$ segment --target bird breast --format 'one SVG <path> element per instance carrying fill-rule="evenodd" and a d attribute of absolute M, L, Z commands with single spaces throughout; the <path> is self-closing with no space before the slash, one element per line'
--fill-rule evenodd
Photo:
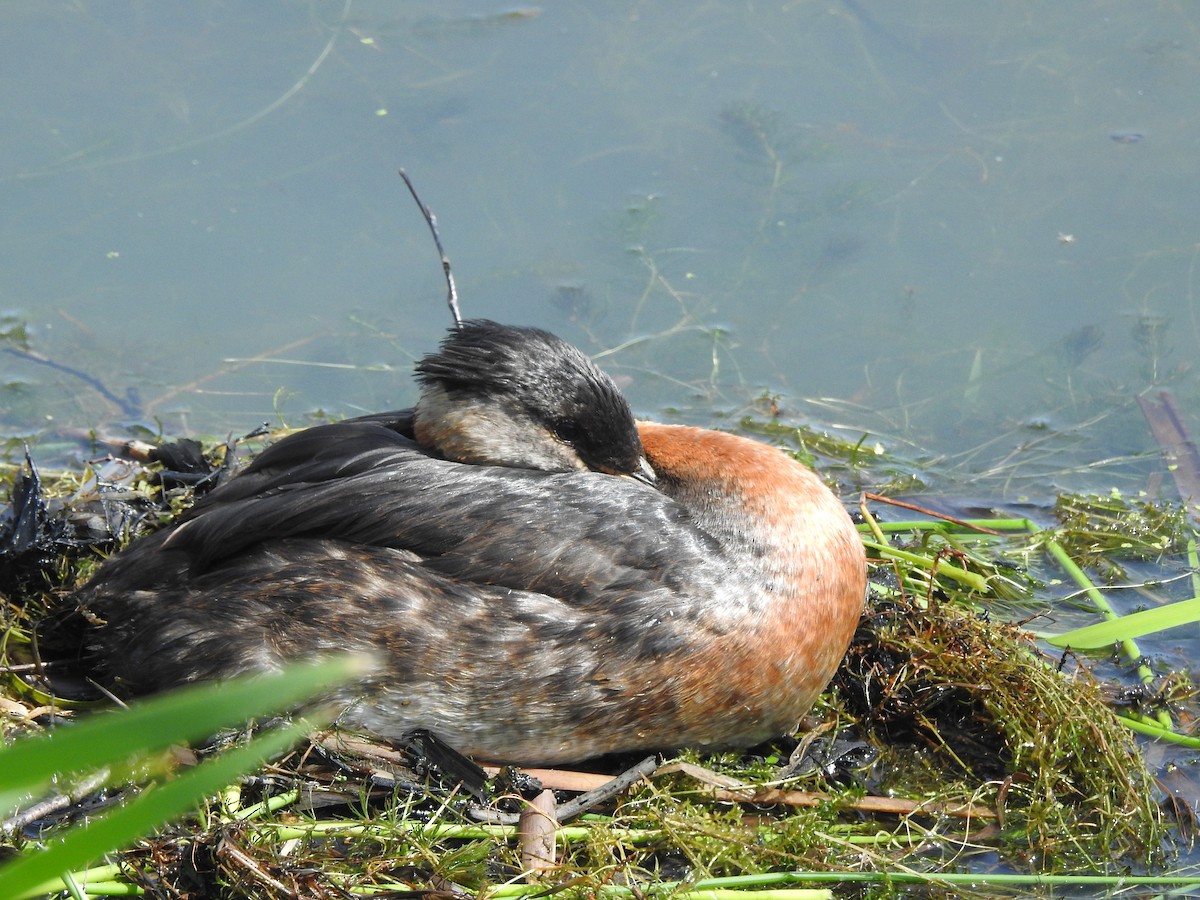
<path fill-rule="evenodd" d="M 680 693 L 694 709 L 721 709 L 733 745 L 765 739 L 797 723 L 832 677 L 850 641 L 862 611 L 866 588 L 866 563 L 861 541 L 844 507 L 814 472 L 779 450 L 735 435 L 681 426 L 639 423 L 640 436 L 662 490 L 688 509 L 696 522 L 722 544 L 740 575 L 729 584 L 749 588 L 742 596 L 721 591 L 719 611 L 728 617 L 731 628 L 704 650 L 704 659 L 680 677 Z M 702 734 L 690 743 L 703 743 Z"/>

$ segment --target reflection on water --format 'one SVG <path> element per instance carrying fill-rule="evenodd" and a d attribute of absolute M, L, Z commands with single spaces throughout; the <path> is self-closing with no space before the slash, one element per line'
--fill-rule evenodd
<path fill-rule="evenodd" d="M 1081 366 L 1103 343 L 1104 333 L 1102 329 L 1095 325 L 1084 325 L 1072 331 L 1058 342 L 1066 367 L 1073 370 Z"/>

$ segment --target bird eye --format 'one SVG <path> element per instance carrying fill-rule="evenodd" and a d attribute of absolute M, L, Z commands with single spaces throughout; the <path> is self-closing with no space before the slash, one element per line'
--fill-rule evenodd
<path fill-rule="evenodd" d="M 579 430 L 574 422 L 570 420 L 561 420 L 553 424 L 552 432 L 556 439 L 565 445 L 574 449 L 579 441 Z"/>

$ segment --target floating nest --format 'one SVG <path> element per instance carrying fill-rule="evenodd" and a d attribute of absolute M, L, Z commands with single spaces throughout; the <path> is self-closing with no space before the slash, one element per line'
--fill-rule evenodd
<path fill-rule="evenodd" d="M 1165 825 L 1159 793 L 1130 732 L 1120 724 L 1088 669 L 1045 656 L 1027 632 L 978 612 L 992 597 L 935 575 L 939 546 L 915 546 L 926 574 L 916 578 L 893 560 L 874 563 L 870 605 L 844 664 L 810 722 L 796 735 L 750 751 L 705 757 L 684 754 L 591 811 L 592 819 L 576 833 L 561 832 L 556 859 L 539 878 L 588 890 L 645 882 L 686 881 L 785 870 L 832 871 L 954 871 L 1147 871 L 1163 860 Z M 543 775 L 464 769 L 417 745 L 399 748 L 320 737 L 240 784 L 238 802 L 255 813 L 234 819 L 216 806 L 121 855 L 126 880 L 179 896 L 197 896 L 218 886 L 239 896 L 277 896 L 282 884 L 297 896 L 336 896 L 349 887 L 412 888 L 469 895 L 527 872 L 515 832 L 483 828 L 473 808 L 512 813 L 549 783 L 562 801 L 578 793 Z M 5 665 L 10 666 L 5 734 L 40 729 L 59 714 L 42 703 L 21 665 L 31 662 L 33 622 L 60 613 L 66 594 L 106 552 L 170 519 L 221 474 L 230 448 L 185 446 L 140 453 L 144 462 L 104 464 L 83 477 L 42 478 L 29 466 L 12 472 L 9 509 L 0 517 Z M 68 827 L 81 807 L 114 797 L 109 784 L 9 834 L 15 845 Z M 599 760 L 590 771 L 616 774 L 631 760 Z M 966 562 L 985 569 L 992 564 L 980 556 Z M 221 753 L 219 741 L 199 753 Z"/>
<path fill-rule="evenodd" d="M 993 809 L 997 818 L 981 838 L 995 839 L 1018 859 L 1053 869 L 1082 867 L 1102 871 L 1117 863 L 1136 860 L 1142 865 L 1159 855 L 1164 827 L 1156 788 L 1132 733 L 1117 720 L 1104 689 L 1083 666 L 1066 675 L 1056 660 L 1040 652 L 1030 634 L 1014 625 L 993 622 L 985 615 L 944 604 L 893 603 L 878 603 L 868 613 L 834 682 L 847 711 L 881 753 L 872 776 L 872 789 L 883 793 L 923 786 L 931 792 L 969 792 L 973 801 Z"/>

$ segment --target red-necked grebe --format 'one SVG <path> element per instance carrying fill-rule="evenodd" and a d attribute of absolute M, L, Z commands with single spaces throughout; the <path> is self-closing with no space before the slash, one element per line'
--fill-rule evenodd
<path fill-rule="evenodd" d="M 141 540 L 107 562 L 78 596 L 83 608 L 104 623 L 90 631 L 88 653 L 116 689 L 130 694 L 276 668 L 285 662 L 358 647 L 378 654 L 381 669 L 336 696 L 347 705 L 342 722 L 393 737 L 421 727 L 480 760 L 544 764 L 584 759 L 609 752 L 745 746 L 776 736 L 797 723 L 832 676 L 858 622 L 865 591 L 864 551 L 845 509 L 814 473 L 779 450 L 733 435 L 689 427 L 637 422 L 612 380 L 575 348 L 542 330 L 466 321 L 416 367 L 422 391 L 416 409 L 315 427 L 280 440 L 171 527 Z"/>

